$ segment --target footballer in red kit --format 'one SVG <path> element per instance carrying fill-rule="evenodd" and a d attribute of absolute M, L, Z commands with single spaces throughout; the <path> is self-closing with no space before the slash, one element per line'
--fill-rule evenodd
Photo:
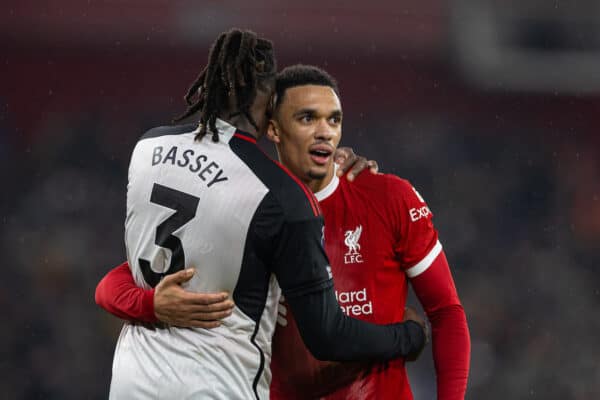
<path fill-rule="evenodd" d="M 392 175 L 361 174 L 352 184 L 344 178 L 338 180 L 334 164 L 327 159 L 340 141 L 342 112 L 337 84 L 326 72 L 310 66 L 287 67 L 278 74 L 276 85 L 276 109 L 266 136 L 276 144 L 279 159 L 314 192 L 320 204 L 325 222 L 324 237 L 339 305 L 349 315 L 382 325 L 400 321 L 405 317 L 407 286 L 410 282 L 431 323 L 433 352 L 437 382 L 438 400 L 463 400 L 469 371 L 470 340 L 464 311 L 460 303 L 448 264 L 432 222 L 431 212 L 420 194 L 406 181 Z M 317 362 L 303 347 L 291 315 L 285 315 L 287 308 L 284 303 L 279 320 L 283 324 L 274 334 L 273 345 L 271 399 L 312 398 L 343 399 L 412 399 L 403 359 L 376 365 L 328 363 Z"/>
<path fill-rule="evenodd" d="M 444 269 L 445 260 L 437 233 L 432 224 L 432 215 L 423 199 L 407 181 L 392 175 L 360 173 L 353 183 L 335 176 L 325 188 L 315 194 L 326 221 L 324 234 L 326 250 L 330 259 L 338 303 L 347 315 L 380 324 L 403 321 L 409 279 L 420 275 L 432 267 Z M 329 399 L 412 399 L 403 360 L 395 360 L 386 364 L 351 368 L 344 364 L 319 362 L 306 350 L 288 307 L 283 304 L 286 316 L 282 316 L 273 343 L 271 399 L 302 399 L 323 397 Z M 450 302 L 459 303 L 457 297 Z"/>

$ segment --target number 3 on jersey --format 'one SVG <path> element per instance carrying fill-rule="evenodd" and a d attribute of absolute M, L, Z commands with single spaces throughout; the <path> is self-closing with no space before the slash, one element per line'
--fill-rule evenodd
<path fill-rule="evenodd" d="M 151 269 L 151 263 L 147 260 L 140 258 L 139 264 L 145 280 L 151 287 L 155 287 L 165 275 L 174 273 L 183 269 L 185 265 L 185 257 L 183 247 L 180 239 L 172 234 L 173 232 L 181 227 L 195 217 L 197 208 L 199 202 L 199 198 L 177 190 L 155 183 L 152 190 L 150 201 L 154 203 L 177 211 L 160 224 L 156 229 L 155 244 L 165 248 L 170 249 L 172 253 L 169 268 L 164 272 L 158 273 Z"/>

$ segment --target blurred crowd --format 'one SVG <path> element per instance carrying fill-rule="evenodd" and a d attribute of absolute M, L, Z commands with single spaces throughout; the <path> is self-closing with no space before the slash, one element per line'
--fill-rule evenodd
<path fill-rule="evenodd" d="M 449 121 L 434 114 L 397 116 L 370 121 L 347 116 L 342 143 L 352 146 L 356 152 L 377 160 L 382 170 L 410 180 L 427 200 L 454 273 L 456 284 L 468 318 L 472 339 L 472 365 L 467 399 L 567 399 L 588 400 L 600 397 L 600 349 L 597 345 L 600 328 L 600 280 L 598 242 L 600 231 L 600 150 L 591 145 L 593 138 L 562 132 L 550 140 L 544 131 L 524 132 L 512 127 L 504 130 L 469 121 Z M 102 399 L 107 397 L 113 351 L 122 323 L 98 309 L 94 302 L 94 286 L 108 269 L 124 261 L 123 229 L 128 158 L 136 139 L 158 119 L 115 120 L 97 112 L 85 115 L 53 114 L 46 118 L 31 141 L 16 135 L 9 117 L 0 120 L 0 175 L 4 183 L 0 219 L 2 223 L 0 249 L 5 258 L 0 286 L 0 302 L 4 323 L 0 331 L 0 377 L 3 399 Z M 416 399 L 435 399 L 435 381 L 430 352 L 408 367 Z M 171 117 L 158 109 L 145 111 L 167 121 Z"/>

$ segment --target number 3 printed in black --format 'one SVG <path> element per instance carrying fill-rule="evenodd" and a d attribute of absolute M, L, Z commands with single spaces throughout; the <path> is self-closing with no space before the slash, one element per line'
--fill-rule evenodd
<path fill-rule="evenodd" d="M 172 252 L 169 268 L 165 272 L 159 273 L 152 270 L 151 265 L 149 261 L 141 258 L 139 260 L 140 267 L 145 280 L 151 287 L 155 287 L 165 275 L 174 273 L 183 269 L 185 265 L 185 257 L 183 248 L 180 239 L 172 234 L 174 231 L 181 227 L 194 218 L 197 208 L 199 202 L 199 198 L 177 190 L 155 183 L 151 195 L 151 202 L 177 211 L 160 224 L 156 229 L 155 244 L 171 250 Z"/>

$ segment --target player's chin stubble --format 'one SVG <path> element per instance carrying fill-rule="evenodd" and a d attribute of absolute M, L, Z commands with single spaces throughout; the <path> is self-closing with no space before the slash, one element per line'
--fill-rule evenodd
<path fill-rule="evenodd" d="M 308 175 L 311 179 L 316 180 L 321 180 L 325 178 L 327 174 L 326 172 L 319 172 L 311 170 L 308 173 Z"/>

